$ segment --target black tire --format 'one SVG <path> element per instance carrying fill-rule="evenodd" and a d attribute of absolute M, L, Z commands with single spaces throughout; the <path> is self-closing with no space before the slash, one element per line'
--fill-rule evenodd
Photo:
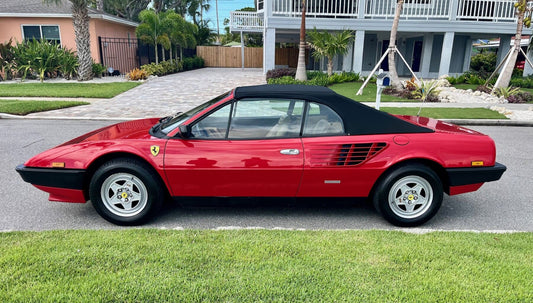
<path fill-rule="evenodd" d="M 161 206 L 165 196 L 164 191 L 158 176 L 150 166 L 138 160 L 125 158 L 118 158 L 107 162 L 97 169 L 92 178 L 90 183 L 89 192 L 90 199 L 95 209 L 102 217 L 108 221 L 118 225 L 140 225 L 153 217 L 157 212 Z"/>
<path fill-rule="evenodd" d="M 412 165 L 401 166 L 387 174 L 379 183 L 374 191 L 373 202 L 376 209 L 386 220 L 395 225 L 405 227 L 409 227 L 421 225 L 431 219 L 437 212 L 442 204 L 443 194 L 443 187 L 440 179 L 434 171 L 425 165 L 417 164 L 410 164 Z"/>

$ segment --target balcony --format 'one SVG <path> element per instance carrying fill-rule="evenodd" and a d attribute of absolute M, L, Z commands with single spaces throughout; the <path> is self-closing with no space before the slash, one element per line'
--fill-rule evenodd
<path fill-rule="evenodd" d="M 514 4 L 517 0 L 405 0 L 401 20 L 436 20 L 515 23 L 516 19 Z M 341 18 L 386 20 L 394 18 L 396 0 L 307 0 L 306 18 L 330 18 L 337 19 Z M 261 31 L 263 24 L 263 18 L 278 17 L 296 18 L 301 16 L 301 0 L 257 0 L 258 12 L 231 12 L 231 31 L 250 30 Z"/>
<path fill-rule="evenodd" d="M 246 32 L 263 32 L 263 18 L 259 16 L 256 12 L 252 12 L 232 11 L 230 14 L 230 28 L 232 32 L 237 32 L 241 31 Z"/>

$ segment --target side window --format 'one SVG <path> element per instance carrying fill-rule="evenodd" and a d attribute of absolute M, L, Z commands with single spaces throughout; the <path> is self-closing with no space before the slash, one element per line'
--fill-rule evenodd
<path fill-rule="evenodd" d="M 344 134 L 344 128 L 342 120 L 338 114 L 326 105 L 321 104 L 313 102 L 309 102 L 308 109 L 305 121 L 303 135 L 308 136 L 341 135 Z"/>
<path fill-rule="evenodd" d="M 292 100 L 275 99 L 271 100 L 241 100 L 235 103 L 231 119 L 230 129 L 228 135 L 228 139 L 278 138 L 298 137 L 300 133 L 304 105 L 304 101 L 298 100 Z"/>
<path fill-rule="evenodd" d="M 231 110 L 232 105 L 228 104 L 207 116 L 192 126 L 191 133 L 191 137 L 195 138 L 206 139 L 223 139 L 226 135 L 229 117 Z"/>

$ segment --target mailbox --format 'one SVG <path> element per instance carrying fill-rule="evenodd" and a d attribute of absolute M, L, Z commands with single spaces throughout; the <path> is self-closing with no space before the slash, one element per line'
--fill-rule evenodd
<path fill-rule="evenodd" d="M 377 78 L 376 85 L 377 83 L 376 100 L 376 104 L 375 108 L 379 110 L 380 106 L 381 94 L 383 89 L 391 85 L 391 80 L 389 74 L 380 69 Z"/>

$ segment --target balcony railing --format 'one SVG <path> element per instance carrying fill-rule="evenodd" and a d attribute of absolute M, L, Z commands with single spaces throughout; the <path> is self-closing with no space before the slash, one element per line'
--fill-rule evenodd
<path fill-rule="evenodd" d="M 232 31 L 240 31 L 257 32 L 261 32 L 263 29 L 263 18 L 259 17 L 257 13 L 255 12 L 232 11 L 230 14 L 230 27 Z"/>
<path fill-rule="evenodd" d="M 358 1 L 354 0 L 306 0 L 306 16 L 311 17 L 350 18 L 355 18 L 358 13 Z M 273 4 L 272 15 L 275 16 L 284 16 L 295 17 L 301 15 L 302 8 L 301 1 L 297 0 L 274 0 Z"/>
<path fill-rule="evenodd" d="M 492 22 L 516 22 L 515 9 L 514 4 L 517 0 L 405 0 L 401 18 L 407 20 L 450 20 Z M 354 18 L 377 19 L 393 19 L 397 0 L 306 0 L 306 17 L 311 18 Z M 231 12 L 231 29 L 237 31 L 245 28 L 257 31 L 263 26 L 263 19 L 271 16 L 280 17 L 301 17 L 301 0 L 257 0 L 258 8 L 258 13 L 252 12 Z M 265 10 L 267 5 L 271 6 L 269 10 Z M 365 7 L 358 6 L 364 3 Z M 264 15 L 268 11 L 269 16 Z"/>

